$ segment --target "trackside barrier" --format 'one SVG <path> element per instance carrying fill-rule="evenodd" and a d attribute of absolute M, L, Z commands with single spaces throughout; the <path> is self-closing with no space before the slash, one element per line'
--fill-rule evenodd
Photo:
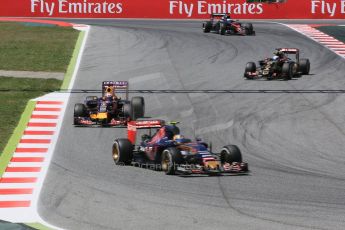
<path fill-rule="evenodd" d="M 221 13 L 228 12 L 238 19 L 345 19 L 345 0 L 280 0 L 276 1 L 270 0 L 262 3 L 263 0 L 162 0 L 156 1 L 134 0 L 14 0 L 1 0 L 0 5 L 0 17 L 43 17 L 66 18 L 146 18 L 169 19 L 198 19 L 207 18 L 210 13 Z"/>

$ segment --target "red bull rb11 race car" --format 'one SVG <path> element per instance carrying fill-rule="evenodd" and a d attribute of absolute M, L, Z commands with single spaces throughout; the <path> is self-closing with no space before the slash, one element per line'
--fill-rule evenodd
<path fill-rule="evenodd" d="M 128 95 L 128 87 L 129 83 L 126 81 L 104 81 L 102 84 L 102 97 L 92 96 L 86 97 L 85 103 L 79 103 L 75 104 L 74 111 L 74 126 L 126 126 L 128 121 L 133 120 L 144 117 L 145 108 L 144 97 L 133 97 L 129 102 Z M 124 98 L 120 98 L 116 93 L 116 90 L 120 90 L 124 91 Z"/>
<path fill-rule="evenodd" d="M 227 145 L 223 147 L 220 153 L 214 153 L 211 146 L 200 139 L 193 140 L 186 138 L 181 134 L 176 122 L 166 125 L 163 120 L 138 120 L 128 122 L 128 138 L 120 138 L 115 140 L 112 149 L 112 156 L 116 165 L 128 165 L 132 164 L 137 165 L 144 164 L 154 165 L 154 169 L 163 171 L 168 175 L 173 175 L 177 174 L 182 175 L 200 174 L 211 175 L 228 173 L 237 174 L 243 174 L 248 172 L 248 164 L 242 161 L 242 155 L 239 148 L 235 145 Z M 139 143 L 136 142 L 136 136 L 141 132 L 141 139 Z"/>

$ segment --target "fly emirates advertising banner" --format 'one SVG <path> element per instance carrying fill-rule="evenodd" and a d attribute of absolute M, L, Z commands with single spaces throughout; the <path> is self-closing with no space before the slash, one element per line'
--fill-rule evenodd
<path fill-rule="evenodd" d="M 43 17 L 66 18 L 146 18 L 169 19 L 197 19 L 208 18 L 211 13 L 231 13 L 234 18 L 243 19 L 345 19 L 345 0 L 242 0 L 140 0 L 1 0 L 0 17 Z"/>

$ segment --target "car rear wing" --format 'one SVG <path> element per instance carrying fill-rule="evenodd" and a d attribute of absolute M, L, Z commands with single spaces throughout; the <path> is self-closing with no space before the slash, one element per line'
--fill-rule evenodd
<path fill-rule="evenodd" d="M 102 94 L 104 97 L 107 92 L 108 89 L 109 91 L 111 86 L 114 90 L 120 89 L 118 90 L 124 90 L 126 95 L 125 97 L 127 97 L 124 99 L 128 100 L 128 99 L 129 81 L 103 81 L 102 84 Z M 114 94 L 116 93 L 114 92 L 113 92 Z"/>
<path fill-rule="evenodd" d="M 211 15 L 211 19 L 213 17 L 222 17 L 228 14 L 226 13 L 212 13 Z"/>
<path fill-rule="evenodd" d="M 139 119 L 135 121 L 129 121 L 127 124 L 127 130 L 128 138 L 134 146 L 136 142 L 136 140 L 137 129 L 143 129 L 160 128 L 164 126 L 165 125 L 165 121 L 163 120 L 143 120 Z"/>
<path fill-rule="evenodd" d="M 277 49 L 285 53 L 290 54 L 295 54 L 299 53 L 299 49 L 295 48 L 281 48 Z"/>

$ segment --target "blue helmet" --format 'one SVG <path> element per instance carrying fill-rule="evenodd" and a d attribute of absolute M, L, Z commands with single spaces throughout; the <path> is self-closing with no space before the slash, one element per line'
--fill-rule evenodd
<path fill-rule="evenodd" d="M 182 135 L 178 134 L 179 135 L 175 135 L 173 139 L 176 143 L 181 143 L 179 144 L 183 143 L 187 143 L 191 142 L 191 140 L 186 138 Z"/>
<path fill-rule="evenodd" d="M 279 59 L 279 56 L 276 56 L 276 55 L 271 58 L 275 61 Z"/>
<path fill-rule="evenodd" d="M 174 136 L 180 134 L 180 131 L 178 127 L 174 125 L 170 126 L 169 124 L 169 126 L 165 126 L 165 130 L 167 135 L 169 139 L 173 139 Z"/>

